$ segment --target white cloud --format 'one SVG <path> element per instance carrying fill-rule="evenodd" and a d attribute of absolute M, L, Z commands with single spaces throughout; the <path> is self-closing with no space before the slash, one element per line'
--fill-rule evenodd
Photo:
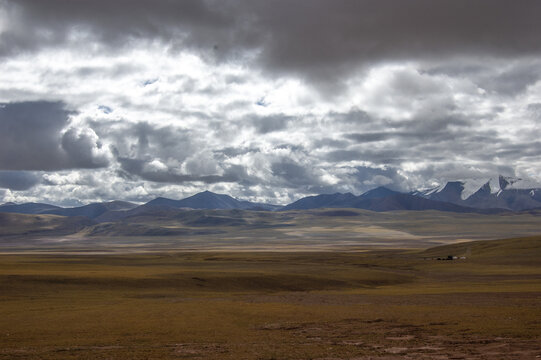
<path fill-rule="evenodd" d="M 65 33 L 47 24 L 43 25 L 51 32 L 42 39 L 43 45 L 24 43 L 33 32 L 14 22 L 8 12 L 19 9 L 0 0 L 0 37 L 7 31 L 21 37 L 18 41 L 30 50 L 7 52 L 0 60 L 0 103 L 20 103 L 30 101 L 61 101 L 73 112 L 61 127 L 60 144 L 67 153 L 76 155 L 77 161 L 54 166 L 59 171 L 42 173 L 44 182 L 24 191 L 4 191 L 4 202 L 10 199 L 59 202 L 69 199 L 85 202 L 118 198 L 144 202 L 154 196 L 182 197 L 207 188 L 262 201 L 283 202 L 320 191 L 350 191 L 359 193 L 374 185 L 395 185 L 400 188 L 425 186 L 462 176 L 481 176 L 498 170 L 541 179 L 541 155 L 537 141 L 541 135 L 539 111 L 532 104 L 541 104 L 541 83 L 534 73 L 539 63 L 531 56 L 518 56 L 511 61 L 461 53 L 455 57 L 385 55 L 369 60 L 363 58 L 362 46 L 346 51 L 338 44 L 336 58 L 298 41 L 299 49 L 312 49 L 320 58 L 307 59 L 305 52 L 298 53 L 298 64 L 294 62 L 297 48 L 283 54 L 291 63 L 280 65 L 276 40 L 253 34 L 260 44 L 246 37 L 240 45 L 223 34 L 221 43 L 206 50 L 206 38 L 195 46 L 196 39 L 178 29 L 162 27 L 164 34 L 181 34 L 180 39 L 152 35 L 145 27 L 139 36 L 126 37 L 124 45 L 102 36 L 117 25 L 104 20 L 103 34 L 89 21 Z M 360 167 L 370 174 L 365 179 L 357 177 Z M 282 30 L 269 23 L 274 35 L 280 35 Z M 320 33 L 323 41 L 329 41 L 328 33 Z M 97 167 L 91 172 L 79 167 Z M 305 43 L 315 39 L 301 37 Z"/>

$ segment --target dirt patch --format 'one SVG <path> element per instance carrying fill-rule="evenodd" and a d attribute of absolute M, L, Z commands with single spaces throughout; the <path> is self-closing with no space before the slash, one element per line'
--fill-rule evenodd
<path fill-rule="evenodd" d="M 193 358 L 207 358 L 211 353 L 214 357 L 218 354 L 223 354 L 228 353 L 228 349 L 223 346 L 224 345 L 209 343 L 211 344 L 189 343 L 182 343 L 180 344 L 175 344 L 174 352 L 178 357 Z"/>
<path fill-rule="evenodd" d="M 282 332 L 288 332 L 287 336 L 296 343 L 325 345 L 329 348 L 336 349 L 336 353 L 356 354 L 357 356 L 336 357 L 336 359 L 472 359 L 478 360 L 499 359 L 532 359 L 541 358 L 541 338 L 529 339 L 496 337 L 490 338 L 466 334 L 448 335 L 433 334 L 430 330 L 420 326 L 381 319 L 364 320 L 360 319 L 347 319 L 342 321 L 330 323 L 280 324 L 267 324 L 259 328 L 259 330 Z"/>
<path fill-rule="evenodd" d="M 386 339 L 394 341 L 407 341 L 412 340 L 416 337 L 412 335 L 403 335 L 405 336 L 401 336 L 387 337 Z"/>

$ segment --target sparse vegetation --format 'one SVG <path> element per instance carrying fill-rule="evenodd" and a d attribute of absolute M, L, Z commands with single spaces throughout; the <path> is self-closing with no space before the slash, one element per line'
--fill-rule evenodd
<path fill-rule="evenodd" d="M 541 236 L 500 241 L 464 243 L 424 250 L 373 250 L 366 252 L 175 252 L 125 255 L 1 255 L 0 267 L 0 359 L 273 359 L 341 359 L 379 357 L 400 359 L 405 355 L 422 359 L 460 357 L 472 359 L 534 358 L 541 354 L 541 263 L 537 260 L 541 254 Z M 467 253 L 471 254 L 466 261 L 426 262 L 426 256 Z"/>
<path fill-rule="evenodd" d="M 251 251 L 256 250 L 279 251 L 293 251 L 362 250 L 380 248 L 427 248 L 445 244 L 475 240 L 499 239 L 507 237 L 536 235 L 539 231 L 539 216 L 530 214 L 487 215 L 450 213 L 434 211 L 396 212 L 380 213 L 355 209 L 330 209 L 276 212 L 266 212 L 238 210 L 191 210 L 170 209 L 159 212 L 141 213 L 113 222 L 95 223 L 86 218 L 45 215 L 0 214 L 0 251 L 23 252 L 31 251 L 86 252 L 112 252 L 141 251 L 158 252 L 182 250 L 208 250 Z M 450 251 L 436 256 L 446 256 L 456 252 Z"/>

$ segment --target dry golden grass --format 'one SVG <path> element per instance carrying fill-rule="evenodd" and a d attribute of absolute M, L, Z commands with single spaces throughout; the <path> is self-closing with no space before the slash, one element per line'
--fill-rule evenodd
<path fill-rule="evenodd" d="M 501 359 L 534 358 L 541 355 L 541 284 L 540 237 L 466 244 L 426 251 L 383 250 L 358 253 L 324 252 L 277 253 L 267 252 L 172 253 L 123 255 L 0 255 L 0 359 L 335 359 L 404 358 L 435 359 L 442 358 Z M 424 260 L 429 256 L 446 256 L 450 252 L 469 251 L 470 256 L 464 261 Z"/>

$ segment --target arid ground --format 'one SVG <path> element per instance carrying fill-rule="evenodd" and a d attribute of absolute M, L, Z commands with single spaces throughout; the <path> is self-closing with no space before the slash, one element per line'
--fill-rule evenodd
<path fill-rule="evenodd" d="M 362 251 L 218 251 L 176 251 L 124 254 L 0 254 L 0 359 L 363 359 L 535 359 L 541 357 L 541 237 L 535 237 L 460 243 L 427 249 L 366 249 Z M 455 260 L 436 260 L 450 255 L 460 257 Z"/>

